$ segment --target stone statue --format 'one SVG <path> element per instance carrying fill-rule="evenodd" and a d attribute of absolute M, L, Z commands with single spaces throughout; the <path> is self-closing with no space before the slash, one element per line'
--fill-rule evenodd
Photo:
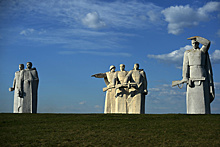
<path fill-rule="evenodd" d="M 23 100 L 22 109 L 22 113 L 37 113 L 37 99 L 38 85 L 39 81 L 38 74 L 36 68 L 32 68 L 32 64 L 31 62 L 27 62 L 27 67 L 26 69 L 21 71 L 20 76 L 20 78 L 19 83 L 20 81 L 19 91 L 22 96 Z"/>
<path fill-rule="evenodd" d="M 146 96 L 148 92 L 147 89 L 147 80 L 145 72 L 144 73 L 143 69 L 139 69 L 139 64 L 134 64 L 134 69 L 130 71 L 129 72 L 126 76 L 125 78 L 125 82 L 128 86 L 129 90 L 129 94 L 127 100 L 127 112 L 130 114 L 144 114 L 145 112 L 145 94 Z"/>
<path fill-rule="evenodd" d="M 13 87 L 9 88 L 9 91 L 14 91 L 14 103 L 13 112 L 16 113 L 22 113 L 21 105 L 23 100 L 24 99 L 20 98 L 19 92 L 18 88 L 19 90 L 19 84 L 20 74 L 21 72 L 24 68 L 24 64 L 19 64 L 19 71 L 17 71 L 16 70 L 14 79 L 13 83 Z"/>
<path fill-rule="evenodd" d="M 183 79 L 180 81 L 173 81 L 171 86 L 175 86 L 180 84 L 187 83 L 186 103 L 187 107 L 187 114 L 209 114 L 211 113 L 210 108 L 210 104 L 214 99 L 215 96 L 212 69 L 208 52 L 208 50 L 210 46 L 210 41 L 202 37 L 196 36 L 187 39 L 191 40 L 192 46 L 193 48 L 189 50 L 185 51 L 184 55 L 183 64 L 182 75 Z M 200 42 L 203 46 L 199 49 L 199 44 Z M 181 88 L 183 87 L 178 87 Z"/>
<path fill-rule="evenodd" d="M 115 113 L 127 113 L 127 97 L 129 93 L 128 94 L 128 89 L 126 84 L 124 82 L 125 78 L 128 73 L 129 72 L 125 71 L 125 66 L 124 64 L 120 64 L 120 71 L 117 71 L 115 74 L 115 75 L 113 79 L 113 83 L 116 89 L 115 100 Z"/>
<path fill-rule="evenodd" d="M 104 78 L 105 83 L 107 87 L 103 88 L 104 93 L 106 90 L 106 95 L 105 104 L 104 113 L 115 113 L 115 89 L 113 84 L 113 80 L 115 72 L 115 66 L 113 65 L 110 66 L 110 71 L 105 73 L 101 73 L 92 75 L 92 77 L 100 78 Z"/>

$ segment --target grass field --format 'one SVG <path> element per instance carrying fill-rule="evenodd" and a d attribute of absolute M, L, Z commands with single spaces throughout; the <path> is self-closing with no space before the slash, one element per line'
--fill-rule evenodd
<path fill-rule="evenodd" d="M 102 114 L 0 114 L 0 145 L 3 146 L 220 146 L 220 115 L 191 115 L 169 114 L 161 115 L 163 114 L 129 115 L 111 114 L 106 115 Z"/>

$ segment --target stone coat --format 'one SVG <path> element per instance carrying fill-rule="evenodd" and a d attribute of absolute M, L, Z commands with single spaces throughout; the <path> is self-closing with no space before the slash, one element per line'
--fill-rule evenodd
<path fill-rule="evenodd" d="M 127 108 L 128 114 L 144 114 L 145 112 L 145 97 L 147 89 L 147 81 L 145 72 L 142 70 L 131 70 L 127 75 L 125 79 L 126 83 L 135 85 L 130 87 L 129 88 L 129 94 L 127 100 Z"/>
<path fill-rule="evenodd" d="M 20 109 L 22 99 L 20 98 L 18 93 L 19 89 L 18 91 L 19 87 L 19 83 L 20 75 L 21 71 L 16 71 L 15 73 L 14 82 L 13 80 L 14 95 L 14 99 L 13 112 L 16 113 L 22 113 L 22 109 Z"/>
<path fill-rule="evenodd" d="M 211 113 L 210 108 L 210 104 L 213 100 L 215 96 L 214 91 L 214 86 L 213 82 L 212 69 L 209 57 L 208 51 L 210 44 L 209 40 L 204 40 L 204 37 L 203 40 L 203 44 L 206 44 L 200 49 L 193 49 L 185 51 L 184 55 L 183 66 L 183 79 L 188 79 L 191 84 L 187 84 L 186 102 L 187 108 L 187 114 L 209 114 Z"/>
<path fill-rule="evenodd" d="M 122 87 L 118 88 L 116 88 L 115 99 L 115 113 L 127 113 L 127 99 L 129 92 L 128 93 L 128 88 Z M 115 73 L 114 82 L 113 80 L 115 87 L 116 85 L 116 87 L 124 84 L 124 82 L 125 78 L 128 73 L 128 71 L 118 71 Z"/>
<path fill-rule="evenodd" d="M 20 79 L 21 84 L 20 85 L 20 90 L 21 90 L 23 94 L 23 98 L 22 113 L 37 113 L 37 96 L 38 86 L 39 80 L 37 70 L 34 68 L 30 69 L 26 69 L 21 72 Z"/>

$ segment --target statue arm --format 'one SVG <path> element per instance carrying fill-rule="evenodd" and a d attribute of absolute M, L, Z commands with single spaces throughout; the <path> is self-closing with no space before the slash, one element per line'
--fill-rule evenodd
<path fill-rule="evenodd" d="M 203 44 L 203 45 L 200 50 L 204 52 L 204 53 L 208 52 L 208 50 L 210 46 L 211 42 L 208 40 L 202 37 L 196 37 L 196 41 L 197 41 L 202 44 Z"/>
<path fill-rule="evenodd" d="M 97 73 L 99 74 L 95 74 L 90 77 L 103 78 L 107 78 L 107 74 L 105 73 Z"/>
<path fill-rule="evenodd" d="M 124 83 L 126 84 L 130 81 L 130 77 L 132 73 L 132 69 L 131 71 L 129 71 L 127 75 L 126 75 L 124 79 Z"/>
<path fill-rule="evenodd" d="M 34 73 L 33 74 L 34 80 L 39 81 L 38 73 L 35 67 L 34 69 Z"/>
<path fill-rule="evenodd" d="M 15 89 L 16 81 L 16 74 L 13 81 L 13 87 L 11 88 Z"/>
<path fill-rule="evenodd" d="M 113 85 L 114 87 L 117 83 L 117 77 L 118 73 L 116 71 L 115 73 L 112 80 Z"/>
<path fill-rule="evenodd" d="M 194 36 L 186 39 L 191 40 L 195 40 L 200 43 L 204 45 L 201 47 L 203 48 L 199 49 L 205 53 L 207 52 L 210 46 L 211 42 L 205 38 L 198 36 Z"/>
<path fill-rule="evenodd" d="M 143 84 L 144 88 L 144 92 L 147 96 L 148 91 L 147 88 L 147 82 L 146 73 L 143 71 L 141 71 L 141 73 L 143 77 Z"/>
<path fill-rule="evenodd" d="M 183 61 L 182 76 L 183 77 L 182 81 L 188 81 L 189 77 L 189 62 L 188 55 L 188 51 L 185 51 Z"/>
<path fill-rule="evenodd" d="M 16 82 L 16 78 L 14 78 L 13 82 L 13 86 L 9 88 L 9 91 L 14 91 L 15 89 Z"/>

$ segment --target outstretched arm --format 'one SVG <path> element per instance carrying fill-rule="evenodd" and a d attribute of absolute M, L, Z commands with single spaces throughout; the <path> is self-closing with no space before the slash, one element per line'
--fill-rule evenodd
<path fill-rule="evenodd" d="M 99 74 L 95 74 L 90 77 L 102 78 L 106 78 L 107 77 L 106 73 L 97 73 Z"/>

